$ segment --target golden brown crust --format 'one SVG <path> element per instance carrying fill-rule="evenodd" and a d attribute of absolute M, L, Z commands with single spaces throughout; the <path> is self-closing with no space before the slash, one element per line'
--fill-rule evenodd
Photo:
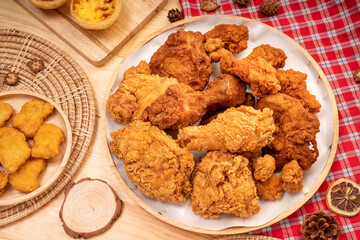
<path fill-rule="evenodd" d="M 60 7 L 65 4 L 68 0 L 29 0 L 30 2 L 30 3 L 39 8 L 46 9 L 55 9 Z"/>
<path fill-rule="evenodd" d="M 8 182 L 8 176 L 4 171 L 0 171 L 0 196 L 5 190 L 5 188 Z"/>
<path fill-rule="evenodd" d="M 277 199 L 282 197 L 283 189 L 283 187 L 281 177 L 277 176 L 274 172 L 270 178 L 263 182 L 261 181 L 256 181 L 256 185 L 257 191 L 258 196 L 263 199 L 272 200 Z"/>
<path fill-rule="evenodd" d="M 11 105 L 7 103 L 0 101 L 0 127 L 3 127 L 7 121 L 11 118 L 14 112 L 14 111 Z"/>
<path fill-rule="evenodd" d="M 301 167 L 299 166 L 297 161 L 293 160 L 286 164 L 284 166 L 281 172 L 281 178 L 283 182 L 283 187 L 284 191 L 286 191 L 292 193 L 302 190 L 303 186 L 303 181 L 302 183 L 303 175 L 303 171 Z"/>
<path fill-rule="evenodd" d="M 262 157 L 260 157 L 255 159 L 252 166 L 254 170 L 254 178 L 263 182 L 267 180 L 271 177 L 274 172 L 276 168 L 276 163 L 275 159 L 271 156 L 270 155 L 266 155 Z"/>
<path fill-rule="evenodd" d="M 183 83 L 189 85 L 195 90 L 203 90 L 207 84 L 212 71 L 210 60 L 204 49 L 203 42 L 204 36 L 199 32 L 185 31 L 182 29 L 174 33 L 170 34 L 166 41 L 153 55 L 149 63 L 152 73 L 167 77 L 173 77 L 177 79 L 179 83 Z"/>

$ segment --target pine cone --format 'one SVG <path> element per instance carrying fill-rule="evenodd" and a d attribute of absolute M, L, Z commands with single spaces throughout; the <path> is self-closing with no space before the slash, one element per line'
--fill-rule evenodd
<path fill-rule="evenodd" d="M 248 2 L 248 0 L 234 0 L 234 2 L 242 6 L 246 6 Z"/>
<path fill-rule="evenodd" d="M 183 19 L 183 15 L 182 12 L 177 9 L 171 9 L 170 11 L 169 9 L 168 15 L 167 17 L 170 22 L 175 22 L 179 20 L 182 20 Z"/>
<path fill-rule="evenodd" d="M 303 223 L 301 227 L 301 231 L 306 240 L 338 240 L 341 232 L 341 228 L 340 225 L 333 216 L 326 214 L 322 211 L 318 211 L 311 214 L 306 214 Z"/>
<path fill-rule="evenodd" d="M 280 2 L 279 2 L 275 0 L 265 0 L 260 6 L 261 13 L 266 14 L 264 15 L 270 16 L 275 15 L 278 10 L 279 10 L 280 6 Z"/>

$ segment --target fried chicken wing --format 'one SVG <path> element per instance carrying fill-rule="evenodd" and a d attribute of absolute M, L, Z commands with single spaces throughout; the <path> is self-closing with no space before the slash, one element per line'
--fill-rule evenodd
<path fill-rule="evenodd" d="M 0 127 L 3 127 L 8 120 L 12 117 L 14 111 L 11 105 L 7 103 L 0 101 Z"/>
<path fill-rule="evenodd" d="M 303 178 L 303 171 L 301 167 L 299 165 L 297 161 L 293 160 L 286 164 L 284 166 L 281 172 L 281 178 L 283 183 L 283 187 L 284 191 L 286 191 L 292 193 L 302 190 L 303 186 L 302 180 Z"/>
<path fill-rule="evenodd" d="M 244 157 L 229 153 L 215 151 L 207 153 L 196 166 L 193 176 L 193 190 L 190 201 L 191 206 L 194 213 L 200 214 L 204 217 L 216 218 L 222 213 L 231 213 L 240 217 L 247 217 L 258 213 L 260 209 L 254 181 L 250 171 L 247 167 L 249 161 Z"/>
<path fill-rule="evenodd" d="M 185 147 L 189 150 L 196 150 L 201 151 L 206 149 L 211 150 L 227 151 L 239 153 L 248 151 L 253 152 L 258 151 L 272 141 L 272 135 L 275 129 L 274 121 L 272 115 L 272 111 L 269 109 L 263 109 L 263 111 L 259 111 L 247 106 L 239 106 L 241 107 L 227 109 L 224 113 L 220 113 L 217 117 L 208 124 L 203 126 L 191 126 L 180 129 L 178 136 L 178 141 L 182 147 Z"/>
<path fill-rule="evenodd" d="M 156 99 L 165 92 L 169 85 L 178 84 L 177 80 L 173 78 L 160 77 L 156 75 L 150 75 L 138 74 L 136 75 L 128 75 L 124 80 L 120 82 L 118 88 L 109 98 L 106 105 L 111 117 L 112 118 L 122 123 L 128 122 L 132 120 L 139 120 L 144 109 L 152 103 Z"/>
<path fill-rule="evenodd" d="M 131 75 L 141 74 L 150 75 L 151 73 L 150 67 L 148 63 L 146 61 L 142 60 L 142 62 L 141 60 L 137 66 L 133 66 L 128 69 L 124 72 L 124 78 Z"/>
<path fill-rule="evenodd" d="M 258 102 L 256 108 L 261 109 L 270 108 L 273 112 L 276 129 L 274 135 L 274 139 L 267 147 L 265 152 L 273 156 L 276 160 L 276 166 L 279 170 L 288 162 L 295 159 L 304 170 L 309 169 L 314 162 L 316 161 L 319 154 L 316 139 L 316 135 L 319 131 L 320 122 L 317 117 L 309 113 L 302 105 L 300 101 L 285 94 L 277 93 L 263 98 Z"/>
<path fill-rule="evenodd" d="M 16 128 L 22 132 L 28 139 L 34 136 L 38 129 L 43 123 L 44 121 L 53 111 L 54 106 L 49 103 L 37 100 L 32 101 L 28 102 L 23 105 L 20 112 L 16 115 L 12 121 L 12 127 Z"/>
<path fill-rule="evenodd" d="M 277 176 L 274 172 L 270 177 L 270 178 L 263 182 L 264 181 L 257 181 L 255 182 L 258 196 L 263 199 L 272 200 L 277 199 L 282 197 L 283 191 L 283 186 L 281 177 Z"/>
<path fill-rule="evenodd" d="M 276 76 L 280 83 L 281 87 L 280 92 L 288 95 L 297 99 L 301 102 L 305 109 L 314 114 L 320 112 L 321 104 L 317 101 L 315 96 L 310 93 L 307 89 L 306 78 L 307 78 L 307 74 L 290 69 L 288 70 L 278 70 Z"/>
<path fill-rule="evenodd" d="M 112 153 L 125 163 L 125 171 L 130 180 L 137 186 L 139 192 L 151 198 L 155 198 L 162 201 L 168 201 L 178 203 L 185 200 L 192 190 L 192 185 L 190 181 L 190 177 L 195 165 L 192 154 L 184 149 L 178 146 L 175 141 L 168 135 L 157 127 L 153 126 L 148 122 L 134 121 L 126 126 L 110 134 L 113 141 L 109 143 Z"/>
<path fill-rule="evenodd" d="M 214 38 L 212 39 L 219 38 L 224 44 L 224 48 L 230 51 L 230 52 L 238 54 L 247 48 L 247 41 L 249 38 L 248 29 L 247 27 L 243 25 L 227 24 L 221 24 L 217 25 L 211 30 L 204 34 L 206 40 L 210 39 L 208 38 Z"/>
<path fill-rule="evenodd" d="M 215 105 L 221 108 L 235 106 L 245 101 L 245 96 L 246 88 L 244 84 L 234 77 L 227 74 L 217 76 L 213 81 L 212 80 L 204 91 L 196 91 L 187 85 L 181 84 L 169 86 L 165 93 L 157 98 L 154 102 L 145 109 L 142 115 L 142 120 L 149 121 L 154 125 L 158 126 L 162 129 L 171 129 L 176 130 L 195 123 L 200 120 L 202 116 L 206 113 L 207 108 L 212 105 Z"/>
<path fill-rule="evenodd" d="M 31 150 L 27 142 L 24 134 L 14 128 L 8 127 L 0 128 L 0 163 L 8 173 L 16 172 L 19 167 L 30 157 Z"/>
<path fill-rule="evenodd" d="M 187 84 L 195 90 L 203 90 L 207 84 L 212 71 L 210 60 L 205 51 L 203 43 L 204 37 L 200 32 L 185 31 L 181 29 L 176 32 L 171 34 L 166 41 L 153 55 L 149 63 L 152 74 L 157 74 L 164 77 L 173 77 L 177 79 L 179 83 Z"/>
<path fill-rule="evenodd" d="M 268 155 L 264 155 L 263 157 L 259 157 L 255 159 L 252 166 L 254 170 L 254 177 L 255 179 L 263 182 L 267 180 L 271 177 L 274 172 L 276 168 L 276 162 L 274 158 L 272 156 Z"/>
<path fill-rule="evenodd" d="M 281 49 L 274 48 L 268 45 L 261 45 L 253 50 L 250 55 L 240 60 L 238 60 L 233 57 L 223 56 L 220 60 L 220 68 L 223 73 L 227 73 L 238 77 L 242 80 L 250 84 L 252 91 L 253 95 L 261 98 L 262 97 L 271 94 L 277 93 L 281 88 L 280 84 L 276 76 L 276 67 L 283 66 L 285 63 L 286 56 Z"/>
<path fill-rule="evenodd" d="M 60 153 L 60 148 L 61 144 L 65 139 L 64 135 L 62 131 L 59 127 L 54 124 L 49 123 L 49 124 L 46 123 L 41 126 L 37 132 L 34 137 L 34 143 L 32 149 L 31 156 L 34 158 L 38 158 L 49 159 L 58 156 Z"/>

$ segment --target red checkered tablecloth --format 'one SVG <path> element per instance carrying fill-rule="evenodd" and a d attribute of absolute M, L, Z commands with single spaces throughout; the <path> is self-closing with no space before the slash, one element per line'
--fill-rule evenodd
<path fill-rule="evenodd" d="M 254 234 L 271 236 L 283 239 L 296 240 L 303 239 L 300 229 L 305 214 L 323 209 L 327 213 L 336 217 L 342 228 L 341 240 L 353 240 L 360 239 L 360 215 L 350 218 L 340 217 L 330 212 L 325 204 L 325 196 L 327 188 L 331 182 L 340 178 L 348 178 L 360 184 L 360 84 L 353 79 L 353 72 L 360 68 L 360 0 L 293 0 L 287 1 L 281 0 L 281 7 L 275 16 L 268 17 L 260 13 L 259 7 L 263 0 L 249 0 L 247 6 L 239 6 L 232 0 L 219 0 L 215 1 L 222 7 L 211 13 L 203 12 L 200 8 L 200 0 L 180 0 L 181 7 L 185 18 L 209 14 L 221 14 L 236 15 L 260 21 L 276 28 L 294 39 L 310 53 L 322 68 L 329 81 L 336 99 L 339 116 L 339 140 L 334 162 L 329 174 L 319 189 L 309 201 L 297 211 L 285 219 L 268 227 L 252 232 Z"/>

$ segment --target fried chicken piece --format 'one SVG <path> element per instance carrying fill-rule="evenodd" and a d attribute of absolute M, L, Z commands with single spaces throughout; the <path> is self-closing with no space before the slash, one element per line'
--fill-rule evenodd
<path fill-rule="evenodd" d="M 247 167 L 249 161 L 244 157 L 229 153 L 216 151 L 207 153 L 196 166 L 193 176 L 193 190 L 190 201 L 191 206 L 194 213 L 200 214 L 204 217 L 216 218 L 222 213 L 231 213 L 240 217 L 247 217 L 258 213 L 260 209 L 254 181 L 250 171 Z"/>
<path fill-rule="evenodd" d="M 281 172 L 281 178 L 283 183 L 283 187 L 284 191 L 286 191 L 292 193 L 302 190 L 303 186 L 303 181 L 302 183 L 303 175 L 303 171 L 301 167 L 299 165 L 297 161 L 293 160 L 286 164 L 284 166 Z"/>
<path fill-rule="evenodd" d="M 263 157 L 256 158 L 252 166 L 254 170 L 254 178 L 257 180 L 264 182 L 270 178 L 274 172 L 276 168 L 276 162 L 274 158 L 272 156 L 268 155 L 264 155 Z"/>
<path fill-rule="evenodd" d="M 137 187 L 139 192 L 151 198 L 155 198 L 162 201 L 168 201 L 178 203 L 185 200 L 192 190 L 192 185 L 190 181 L 190 177 L 195 165 L 192 154 L 184 149 L 178 146 L 175 141 L 168 135 L 157 127 L 153 126 L 148 122 L 134 121 L 126 126 L 110 134 L 113 141 L 109 143 L 112 153 L 125 163 L 124 170 L 129 178 Z"/>
<path fill-rule="evenodd" d="M 49 159 L 58 156 L 60 153 L 60 147 L 61 143 L 65 140 L 64 135 L 62 131 L 59 127 L 54 124 L 49 123 L 48 125 L 46 123 L 41 126 L 37 132 L 34 137 L 34 143 L 32 149 L 31 156 L 34 158 L 38 158 Z"/>
<path fill-rule="evenodd" d="M 298 71 L 294 71 L 292 68 L 288 70 L 278 70 L 276 76 L 280 83 L 281 87 L 280 92 L 286 94 L 299 100 L 302 104 L 306 110 L 313 114 L 320 112 L 321 104 L 317 101 L 315 96 L 310 93 L 307 89 L 306 78 L 307 78 L 307 74 Z"/>
<path fill-rule="evenodd" d="M 150 75 L 138 74 L 136 75 L 128 75 L 124 80 L 120 82 L 118 88 L 109 98 L 106 105 L 111 117 L 112 118 L 122 123 L 128 122 L 132 120 L 139 120 L 145 108 L 149 105 L 162 94 L 164 94 L 169 85 L 178 84 L 177 80 L 173 78 L 160 77 L 156 75 Z"/>
<path fill-rule="evenodd" d="M 247 48 L 247 41 L 249 38 L 248 29 L 247 27 L 243 25 L 227 24 L 221 24 L 217 25 L 211 30 L 204 34 L 206 41 L 210 38 L 220 38 L 224 44 L 224 48 L 232 52 L 237 54 L 241 52 Z"/>
<path fill-rule="evenodd" d="M 264 181 L 257 181 L 255 182 L 258 196 L 263 199 L 272 200 L 277 199 L 282 197 L 283 191 L 282 179 L 274 173 L 273 173 L 270 178 L 263 182 Z"/>
<path fill-rule="evenodd" d="M 316 135 L 319 131 L 320 122 L 317 117 L 309 113 L 302 105 L 300 101 L 285 94 L 278 93 L 276 94 L 267 96 L 261 99 L 257 104 L 257 109 L 261 109 L 270 108 L 273 112 L 276 129 L 274 135 L 275 139 L 269 144 L 265 150 L 265 152 L 273 156 L 276 160 L 276 166 L 279 170 L 288 162 L 295 159 L 304 170 L 309 169 L 314 162 L 316 161 L 319 154 L 316 139 Z"/>
<path fill-rule="evenodd" d="M 8 182 L 8 176 L 4 171 L 0 171 L 0 196 L 5 190 L 5 188 Z"/>
<path fill-rule="evenodd" d="M 151 73 L 150 67 L 148 63 L 145 61 L 143 60 L 139 62 L 139 63 L 136 67 L 134 66 L 131 67 L 124 72 L 124 78 L 131 75 L 141 74 L 150 75 Z"/>
<path fill-rule="evenodd" d="M 14 173 L 9 174 L 9 181 L 10 183 L 16 190 L 27 193 L 35 190 L 40 187 L 39 178 L 40 173 L 44 170 L 46 165 L 46 161 L 43 159 L 30 159 L 25 163 Z"/>
<path fill-rule="evenodd" d="M 258 151 L 272 141 L 272 135 L 275 129 L 274 121 L 272 115 L 272 111 L 269 109 L 263 109 L 263 111 L 259 111 L 247 106 L 241 106 L 237 108 L 232 107 L 221 113 L 212 121 L 208 124 L 203 126 L 190 126 L 179 130 L 178 141 L 182 147 L 185 147 L 189 150 L 195 150 L 202 151 L 206 149 L 209 150 L 229 151 L 233 153 L 239 153 L 248 151 L 253 152 Z"/>
<path fill-rule="evenodd" d="M 225 45 L 220 38 L 208 38 L 204 44 L 204 48 L 205 50 L 208 54 L 211 59 L 212 62 L 219 62 L 222 56 L 223 57 L 224 56 L 233 57 L 233 54 L 228 50 L 224 48 Z"/>
<path fill-rule="evenodd" d="M 203 43 L 204 37 L 200 32 L 185 31 L 181 29 L 176 32 L 171 34 L 166 41 L 153 55 L 149 63 L 152 74 L 157 74 L 164 77 L 173 77 L 177 79 L 179 83 L 187 84 L 195 90 L 203 90 L 207 84 L 212 71 L 210 60 L 205 51 Z"/>
<path fill-rule="evenodd" d="M 26 141 L 25 135 L 16 129 L 9 127 L 0 128 L 0 163 L 8 173 L 16 172 L 19 167 L 30 157 L 31 150 Z"/>
<path fill-rule="evenodd" d="M 145 109 L 142 115 L 142 120 L 149 121 L 154 125 L 158 126 L 162 129 L 169 129 L 176 130 L 195 123 L 200 120 L 202 116 L 206 113 L 207 108 L 212 105 L 216 105 L 221 108 L 235 106 L 245 101 L 245 94 L 246 88 L 244 84 L 231 75 L 224 74 L 218 76 L 212 81 L 209 84 L 203 92 L 193 90 L 191 87 L 181 84 L 169 86 L 165 93 L 157 98 L 152 104 Z"/>
<path fill-rule="evenodd" d="M 222 73 L 226 73 L 237 76 L 242 80 L 250 84 L 252 91 L 253 95 L 260 97 L 276 93 L 281 89 L 280 83 L 276 77 L 276 71 L 275 67 L 282 66 L 285 64 L 286 55 L 284 53 L 281 49 L 274 48 L 268 45 L 261 45 L 253 50 L 250 55 L 240 60 L 238 60 L 233 57 L 223 56 L 220 60 L 220 68 Z M 276 58 L 280 56 L 284 56 L 280 58 Z"/>
<path fill-rule="evenodd" d="M 14 111 L 11 105 L 2 101 L 0 101 L 0 127 L 3 127 L 8 120 L 12 117 Z"/>
<path fill-rule="evenodd" d="M 12 122 L 12 127 L 16 128 L 22 132 L 28 138 L 32 138 L 35 134 L 40 126 L 42 125 L 44 121 L 53 111 L 54 106 L 49 103 L 37 100 L 33 100 L 26 103 L 22 106 L 21 110 L 14 118 Z"/>

